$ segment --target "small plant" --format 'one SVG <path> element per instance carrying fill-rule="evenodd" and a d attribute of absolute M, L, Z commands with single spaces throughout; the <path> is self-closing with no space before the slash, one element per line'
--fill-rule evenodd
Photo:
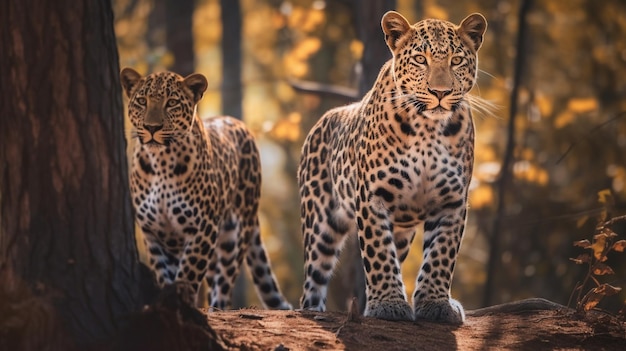
<path fill-rule="evenodd" d="M 615 217 L 608 219 L 608 211 L 612 201 L 611 195 L 609 191 L 602 191 L 598 193 L 600 202 L 604 204 L 605 208 L 600 220 L 595 229 L 595 233 L 591 242 L 586 239 L 574 242 L 574 246 L 580 247 L 592 251 L 589 253 L 584 253 L 575 258 L 569 259 L 577 264 L 585 264 L 589 266 L 585 277 L 583 281 L 577 283 L 570 298 L 569 306 L 574 295 L 576 295 L 576 312 L 581 312 L 588 311 L 594 308 L 604 297 L 613 295 L 620 292 L 622 288 L 606 283 L 602 283 L 598 280 L 597 276 L 609 275 L 614 274 L 613 269 L 605 263 L 610 252 L 623 252 L 626 248 L 626 240 L 616 240 L 619 236 L 609 227 L 621 221 L 626 221 L 626 215 Z M 591 284 L 593 288 L 587 289 L 588 284 Z"/>

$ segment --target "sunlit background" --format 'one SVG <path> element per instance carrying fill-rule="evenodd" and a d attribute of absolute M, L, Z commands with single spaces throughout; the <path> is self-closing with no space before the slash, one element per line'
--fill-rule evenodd
<path fill-rule="evenodd" d="M 566 305 L 576 283 L 582 278 L 586 268 L 569 261 L 583 251 L 572 244 L 576 240 L 591 238 L 599 216 L 604 213 L 609 216 L 626 214 L 626 33 L 626 2 L 619 0 L 534 1 L 526 17 L 526 40 L 521 48 L 517 46 L 520 1 L 494 0 L 457 1 L 451 0 L 398 0 L 395 8 L 412 22 L 431 17 L 458 23 L 471 12 L 482 12 L 490 23 L 479 56 L 478 84 L 472 92 L 495 105 L 488 111 L 474 111 L 477 133 L 474 178 L 471 186 L 469 220 L 452 287 L 453 293 L 468 309 L 529 297 L 543 297 Z M 297 306 L 302 284 L 302 254 L 296 174 L 301 145 L 310 127 L 327 109 L 350 102 L 346 99 L 295 90 L 292 82 L 316 82 L 357 92 L 364 45 L 357 37 L 353 1 L 267 0 L 241 0 L 241 35 L 242 117 L 255 134 L 262 154 L 263 180 L 261 215 L 263 237 L 284 294 Z M 143 73 L 173 68 L 177 62 L 177 52 L 168 45 L 166 30 L 174 15 L 164 9 L 164 0 L 114 0 L 120 67 L 131 66 Z M 221 50 L 222 40 L 233 40 L 223 28 L 219 0 L 197 0 L 191 13 L 195 72 L 205 74 L 210 84 L 198 108 L 203 119 L 222 113 L 221 98 L 223 80 Z M 503 183 L 498 181 L 505 155 L 516 56 L 520 52 L 521 77 L 513 126 L 511 170 Z M 418 238 L 402 272 L 410 296 L 421 260 L 421 244 Z M 608 261 L 617 274 L 601 277 L 616 286 L 626 287 L 626 254 L 614 254 Z M 345 309 L 342 290 L 352 277 L 337 276 L 328 301 L 330 309 Z M 259 305 L 249 280 L 241 285 L 245 300 L 240 305 Z M 605 309 L 623 305 L 626 294 L 606 299 Z M 624 239 L 626 226 L 614 227 Z"/>

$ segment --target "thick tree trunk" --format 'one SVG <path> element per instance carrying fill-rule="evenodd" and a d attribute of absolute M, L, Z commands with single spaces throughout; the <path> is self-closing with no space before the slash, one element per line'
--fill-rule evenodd
<path fill-rule="evenodd" d="M 363 55 L 361 59 L 362 74 L 359 86 L 360 95 L 362 96 L 371 89 L 378 75 L 383 64 L 391 58 L 391 53 L 386 44 L 381 26 L 382 17 L 387 11 L 394 10 L 396 6 L 396 0 L 364 0 L 362 1 L 355 1 L 354 7 L 358 39 L 364 43 Z"/>
<path fill-rule="evenodd" d="M 243 97 L 242 93 L 241 70 L 242 63 L 241 48 L 241 34 L 242 26 L 240 0 L 220 0 L 223 37 L 221 46 L 222 50 L 222 63 L 223 67 L 222 72 L 222 113 L 231 116 L 242 119 L 242 101 Z"/>
<path fill-rule="evenodd" d="M 165 14 L 166 24 L 166 48 L 174 54 L 174 63 L 169 69 L 183 76 L 194 73 L 195 67 L 195 59 L 192 28 L 192 20 L 195 7 L 195 1 L 166 0 L 165 4 L 166 16 Z"/>
<path fill-rule="evenodd" d="M 140 272 L 133 232 L 133 224 L 127 180 L 122 102 L 118 76 L 119 68 L 110 0 L 62 0 L 58 1 L 12 0 L 0 4 L 0 45 L 2 49 L 0 65 L 4 68 L 0 78 L 0 175 L 0 269 L 25 282 L 37 294 L 51 297 L 64 325 L 80 346 L 108 338 L 120 328 L 120 320 L 141 305 Z"/>
<path fill-rule="evenodd" d="M 232 116 L 243 120 L 243 112 L 242 103 L 243 97 L 241 77 L 242 61 L 242 51 L 241 47 L 242 25 L 241 5 L 239 0 L 220 0 L 222 27 L 222 40 L 221 44 L 222 64 L 222 75 L 221 96 L 222 114 Z M 250 283 L 245 274 L 245 272 L 241 272 L 236 281 L 232 299 L 233 308 L 241 308 L 248 305 L 246 293 Z"/>

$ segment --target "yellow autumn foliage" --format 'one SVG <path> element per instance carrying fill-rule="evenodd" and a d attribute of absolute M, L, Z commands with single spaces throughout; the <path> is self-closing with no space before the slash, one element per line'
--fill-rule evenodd
<path fill-rule="evenodd" d="M 445 7 L 439 5 L 437 1 L 433 0 L 425 0 L 424 3 L 425 12 L 424 17 L 427 18 L 435 18 L 444 20 L 448 20 L 448 12 Z"/>
<path fill-rule="evenodd" d="M 574 113 L 568 110 L 557 115 L 557 116 L 554 121 L 554 127 L 558 129 L 560 129 L 574 122 L 575 117 Z"/>
<path fill-rule="evenodd" d="M 308 73 L 309 69 L 308 58 L 320 49 L 321 45 L 321 40 L 316 37 L 307 37 L 295 45 L 294 49 L 283 58 L 284 66 L 287 72 L 287 75 L 296 78 L 302 78 Z"/>
<path fill-rule="evenodd" d="M 300 126 L 302 115 L 297 112 L 292 112 L 287 117 L 276 122 L 271 130 L 270 134 L 274 139 L 279 140 L 285 140 L 293 142 L 298 141 L 301 135 L 299 126 Z"/>
<path fill-rule="evenodd" d="M 626 193 L 626 167 L 621 165 L 612 164 L 607 167 L 607 174 L 612 180 L 612 190 L 618 193 Z"/>
<path fill-rule="evenodd" d="M 598 99 L 590 97 L 588 98 L 573 98 L 568 101 L 567 105 L 567 109 L 575 113 L 585 113 L 593 111 L 598 109 Z"/>
<path fill-rule="evenodd" d="M 554 106 L 553 107 L 553 102 L 551 98 L 548 96 L 544 94 L 539 93 L 535 95 L 535 101 L 534 101 L 539 110 L 541 116 L 543 117 L 552 115 Z"/>
<path fill-rule="evenodd" d="M 196 53 L 197 52 L 202 52 L 206 50 L 210 50 L 222 40 L 222 30 L 220 18 L 221 8 L 220 10 L 219 2 L 213 1 L 203 1 L 198 3 L 193 15 L 193 26 L 192 30 L 195 38 L 194 43 Z"/>
<path fill-rule="evenodd" d="M 350 42 L 350 51 L 354 59 L 357 60 L 361 58 L 363 52 L 364 46 L 362 42 L 358 40 L 355 39 Z"/>
<path fill-rule="evenodd" d="M 306 33 L 312 32 L 325 21 L 325 15 L 324 11 L 298 6 L 294 6 L 289 16 L 288 23 L 289 27 L 298 29 Z"/>
<path fill-rule="evenodd" d="M 547 171 L 536 164 L 532 162 L 528 161 L 519 161 L 514 164 L 513 169 L 513 173 L 516 178 L 522 180 L 532 183 L 535 183 L 541 185 L 547 185 L 550 177 Z"/>
<path fill-rule="evenodd" d="M 493 188 L 491 185 L 483 183 L 479 186 L 470 192 L 469 197 L 470 208 L 474 209 L 478 209 L 490 206 L 494 204 L 495 197 Z"/>

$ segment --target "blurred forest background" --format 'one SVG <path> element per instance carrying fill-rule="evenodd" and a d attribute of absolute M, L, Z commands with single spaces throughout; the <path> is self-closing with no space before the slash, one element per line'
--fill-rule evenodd
<path fill-rule="evenodd" d="M 619 215 L 626 213 L 626 13 L 626 2 L 621 0 L 523 1 L 505 0 L 410 0 L 384 1 L 319 0 L 200 0 L 196 1 L 114 0 L 115 24 L 121 67 L 130 66 L 145 74 L 166 69 L 185 75 L 195 71 L 206 75 L 210 84 L 198 110 L 203 118 L 224 113 L 242 118 L 255 133 L 262 154 L 263 178 L 261 218 L 263 236 L 284 293 L 294 306 L 298 305 L 302 281 L 302 255 L 296 171 L 302 142 L 309 129 L 327 109 L 359 99 L 364 90 L 362 77 L 378 74 L 378 67 L 367 66 L 369 55 L 389 57 L 380 28 L 380 17 L 359 15 L 363 8 L 378 6 L 398 10 L 412 23 L 431 17 L 459 23 L 468 13 L 482 12 L 490 23 L 479 57 L 479 81 L 472 93 L 495 104 L 491 111 L 474 111 L 477 134 L 474 178 L 471 186 L 469 220 L 452 287 L 453 293 L 468 309 L 530 297 L 543 297 L 566 305 L 577 282 L 582 279 L 586 268 L 568 260 L 582 252 L 572 242 L 591 237 L 600 214 Z M 345 309 L 346 290 L 354 279 L 354 274 L 338 275 L 331 284 L 330 310 Z M 402 270 L 409 296 L 421 261 L 421 240 L 417 239 Z M 626 257 L 608 256 L 616 274 L 602 278 L 616 286 L 626 287 Z M 248 280 L 239 283 L 239 306 L 258 304 Z M 605 300 L 604 308 L 619 308 L 626 299 L 625 293 Z M 368 53 L 362 38 L 366 39 L 379 50 Z M 370 25 L 376 35 L 366 36 L 360 30 Z M 623 239 L 626 227 L 614 227 Z"/>

